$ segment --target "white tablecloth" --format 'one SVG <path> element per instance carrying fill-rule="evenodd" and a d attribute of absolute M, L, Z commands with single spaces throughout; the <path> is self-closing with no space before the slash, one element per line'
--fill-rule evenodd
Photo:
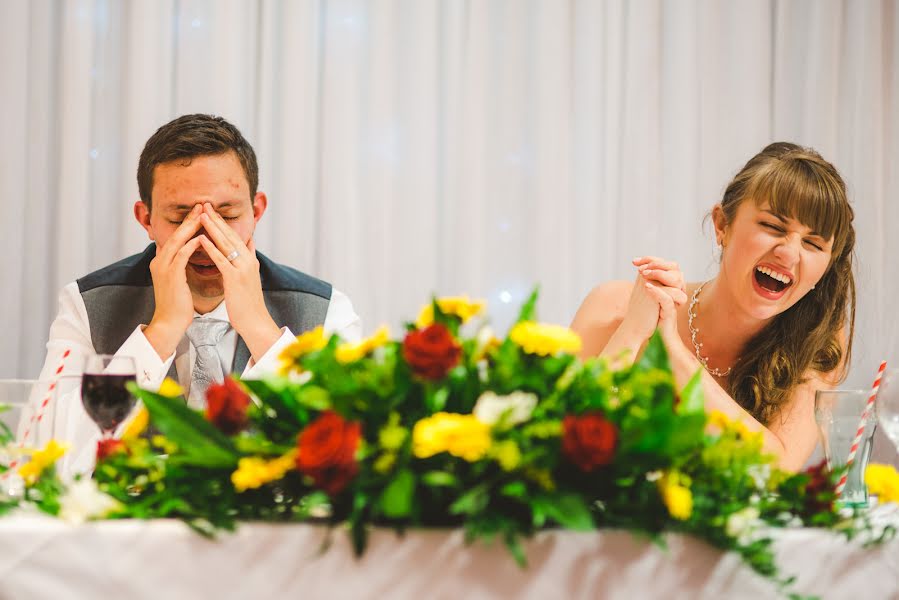
<path fill-rule="evenodd" d="M 466 546 L 460 531 L 414 531 L 401 538 L 386 530 L 374 530 L 366 556 L 354 559 L 346 531 L 333 531 L 330 548 L 320 553 L 328 529 L 313 525 L 243 524 L 235 534 L 225 534 L 215 541 L 205 540 L 177 521 L 135 521 L 99 522 L 77 527 L 40 516 L 21 514 L 0 519 L 0 599 L 42 599 L 111 598 L 115 599 L 276 598 L 466 598 L 620 598 L 749 599 L 776 597 L 776 588 L 744 566 L 736 555 L 721 553 L 699 541 L 685 536 L 667 536 L 667 550 L 623 531 L 588 533 L 547 531 L 526 544 L 529 568 L 520 569 L 500 544 Z M 866 549 L 839 536 L 816 530 L 792 530 L 781 533 L 777 545 L 778 561 L 784 573 L 799 575 L 794 590 L 827 598 L 899 598 L 899 542 Z M 895 510 L 887 516 L 897 522 Z"/>

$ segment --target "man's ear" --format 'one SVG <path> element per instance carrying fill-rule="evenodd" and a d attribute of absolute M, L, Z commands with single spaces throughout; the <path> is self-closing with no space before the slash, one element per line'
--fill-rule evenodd
<path fill-rule="evenodd" d="M 267 195 L 263 192 L 257 192 L 252 202 L 254 221 L 258 223 L 267 208 Z"/>
<path fill-rule="evenodd" d="M 712 219 L 715 231 L 715 235 L 716 243 L 722 246 L 726 243 L 728 223 L 723 209 L 720 204 L 716 204 L 712 210 Z"/>
<path fill-rule="evenodd" d="M 147 232 L 150 240 L 155 242 L 155 238 L 151 224 L 150 217 L 150 208 L 141 200 L 137 200 L 134 205 L 133 210 L 135 218 Z"/>

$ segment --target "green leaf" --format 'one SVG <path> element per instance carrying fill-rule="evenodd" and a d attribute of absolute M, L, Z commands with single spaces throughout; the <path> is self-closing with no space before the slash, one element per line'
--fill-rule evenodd
<path fill-rule="evenodd" d="M 479 513 L 487 506 L 489 499 L 486 484 L 481 484 L 476 486 L 465 493 L 449 506 L 449 512 L 454 515 L 463 514 L 471 515 Z"/>
<path fill-rule="evenodd" d="M 527 493 L 527 488 L 523 481 L 513 481 L 502 486 L 500 493 L 504 496 L 512 498 L 521 499 L 525 497 Z"/>
<path fill-rule="evenodd" d="M 642 369 L 646 369 L 657 368 L 671 372 L 671 367 L 667 351 L 658 328 L 653 334 L 636 366 Z"/>
<path fill-rule="evenodd" d="M 452 474 L 444 471 L 430 471 L 423 474 L 421 478 L 422 483 L 430 487 L 456 487 L 459 483 L 458 478 Z"/>
<path fill-rule="evenodd" d="M 516 323 L 526 321 L 532 321 L 536 320 L 536 305 L 539 294 L 539 286 L 535 286 L 528 298 L 522 306 L 519 313 Z"/>
<path fill-rule="evenodd" d="M 397 519 L 406 517 L 411 514 L 415 487 L 415 476 L 410 470 L 405 469 L 398 472 L 394 478 L 386 488 L 383 493 L 380 500 L 380 506 L 383 514 L 389 518 Z"/>
<path fill-rule="evenodd" d="M 182 400 L 169 398 L 140 388 L 135 384 L 129 383 L 130 392 L 141 399 L 151 416 L 152 423 L 159 431 L 179 448 L 179 459 L 182 463 L 213 468 L 229 468 L 236 465 L 239 455 L 231 440 L 198 413 L 187 407 Z"/>
<path fill-rule="evenodd" d="M 532 498 L 532 503 L 539 511 L 566 528 L 581 531 L 588 531 L 596 528 L 589 507 L 583 497 L 577 493 L 560 493 L 539 495 Z"/>
<path fill-rule="evenodd" d="M 703 413 L 704 409 L 704 398 L 702 386 L 702 369 L 699 368 L 680 393 L 680 402 L 677 407 L 676 412 L 679 414 Z"/>

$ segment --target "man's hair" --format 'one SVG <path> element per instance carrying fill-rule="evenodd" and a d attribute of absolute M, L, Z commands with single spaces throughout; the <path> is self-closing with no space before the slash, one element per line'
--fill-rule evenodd
<path fill-rule="evenodd" d="M 204 114 L 192 114 L 179 117 L 160 127 L 147 141 L 138 161 L 137 179 L 140 198 L 152 211 L 152 194 L 154 171 L 158 165 L 177 161 L 185 166 L 189 165 L 192 159 L 199 156 L 218 155 L 233 151 L 236 155 L 245 173 L 249 186 L 251 200 L 255 196 L 258 185 L 258 166 L 254 150 L 237 128 L 222 117 Z"/>

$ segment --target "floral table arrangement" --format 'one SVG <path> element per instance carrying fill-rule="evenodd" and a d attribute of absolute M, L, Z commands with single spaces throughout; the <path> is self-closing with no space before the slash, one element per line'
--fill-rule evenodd
<path fill-rule="evenodd" d="M 33 504 L 45 512 L 75 520 L 87 518 L 179 518 L 204 535 L 233 529 L 239 521 L 314 521 L 346 526 L 358 553 L 363 553 L 369 528 L 461 527 L 469 540 L 501 540 L 523 566 L 527 561 L 521 540 L 548 526 L 587 531 L 602 528 L 625 528 L 663 541 L 662 532 L 690 533 L 719 548 L 736 552 L 756 571 L 786 586 L 791 579 L 779 573 L 773 558 L 771 530 L 795 526 L 832 528 L 850 537 L 865 529 L 865 519 L 836 509 L 836 478 L 823 464 L 797 475 L 779 471 L 762 451 L 761 436 L 719 413 L 705 413 L 698 373 L 682 390 L 676 387 L 661 338 L 653 337 L 637 363 L 615 369 L 602 359 L 577 360 L 581 340 L 568 329 L 535 321 L 535 292 L 504 340 L 496 339 L 488 326 L 475 327 L 485 307 L 466 298 L 441 298 L 424 307 L 401 340 L 391 340 L 385 328 L 359 343 L 346 343 L 317 329 L 301 335 L 283 354 L 281 376 L 261 381 L 227 381 L 209 388 L 205 414 L 187 408 L 176 383 L 167 380 L 157 393 L 131 388 L 144 404 L 121 438 L 100 442 L 94 477 L 63 486 L 52 465 L 65 449 L 53 441 L 18 469 L 27 486 L 23 498 L 0 497 L 0 514 L 20 504 Z M 891 467 L 871 466 L 867 483 L 882 501 L 899 501 L 899 476 Z M 0 444 L 11 440 L 8 430 L 0 432 Z M 893 533 L 888 530 L 876 535 L 878 542 Z"/>

